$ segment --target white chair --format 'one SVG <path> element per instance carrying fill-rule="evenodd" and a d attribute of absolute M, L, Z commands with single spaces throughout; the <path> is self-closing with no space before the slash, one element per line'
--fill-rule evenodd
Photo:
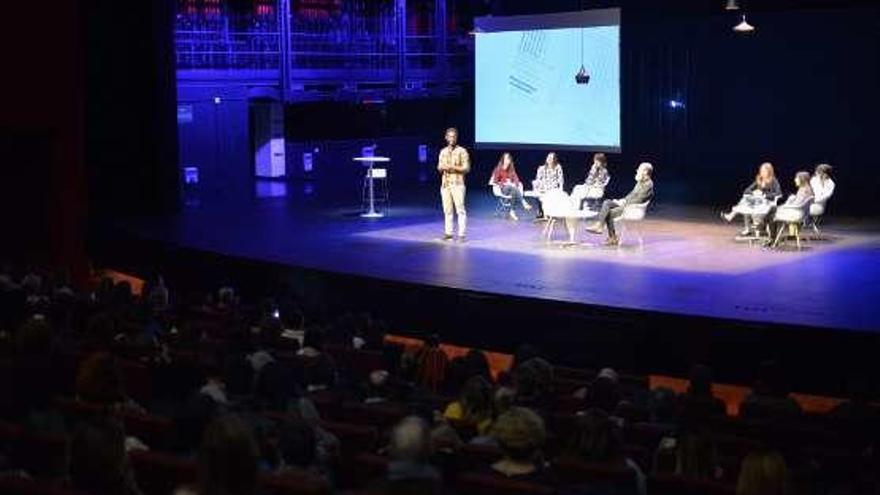
<path fill-rule="evenodd" d="M 575 199 L 579 208 L 584 200 L 591 200 L 591 202 L 598 204 L 603 197 L 604 199 L 604 192 L 610 180 L 608 176 L 602 185 L 593 185 L 579 184 L 574 187 L 571 196 Z"/>
<path fill-rule="evenodd" d="M 490 186 L 493 196 L 497 199 L 495 211 L 495 216 L 506 214 L 510 209 L 514 207 L 513 202 L 513 197 L 510 195 L 504 195 L 500 185 L 491 181 L 487 184 Z M 519 182 L 518 187 L 521 193 L 523 193 L 523 184 Z"/>
<path fill-rule="evenodd" d="M 546 193 L 541 197 L 542 205 L 547 222 L 544 227 L 543 234 L 546 242 L 551 242 L 555 228 L 559 221 L 562 220 L 568 233 L 568 244 L 575 244 L 575 239 L 577 224 L 579 220 L 596 216 L 596 212 L 579 209 L 579 201 L 575 198 L 571 197 L 562 190 L 556 190 Z"/>
<path fill-rule="evenodd" d="M 822 202 L 815 202 L 810 205 L 808 218 L 804 218 L 805 226 L 808 219 L 811 227 L 815 235 L 815 239 L 821 240 L 822 239 L 820 227 L 819 225 L 823 216 L 826 211 L 826 207 L 829 197 Z"/>
<path fill-rule="evenodd" d="M 797 249 L 801 250 L 801 244 L 800 227 L 808 216 L 812 205 L 811 199 L 801 206 L 791 206 L 783 205 L 777 208 L 773 221 L 779 223 L 785 223 L 788 229 L 789 235 L 783 235 L 786 229 L 780 226 L 776 236 L 772 243 L 772 247 L 777 247 L 789 237 L 794 237 L 796 242 Z"/>
<path fill-rule="evenodd" d="M 384 204 L 385 208 L 388 209 L 389 199 L 388 168 L 369 168 L 365 174 L 362 189 L 362 201 L 365 209 L 369 202 L 369 189 L 370 181 L 373 181 L 374 202 Z"/>
<path fill-rule="evenodd" d="M 629 229 L 635 232 L 639 242 L 639 247 L 643 249 L 643 238 L 641 230 L 638 226 L 645 218 L 647 209 L 650 204 L 650 200 L 643 203 L 625 205 L 621 215 L 613 219 L 617 227 L 619 239 L 623 239 Z"/>

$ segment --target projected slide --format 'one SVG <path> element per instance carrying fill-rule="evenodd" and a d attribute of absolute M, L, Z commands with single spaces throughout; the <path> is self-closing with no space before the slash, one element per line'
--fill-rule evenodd
<path fill-rule="evenodd" d="M 477 145 L 481 147 L 548 147 L 595 150 L 620 151 L 619 14 L 617 9 L 563 14 L 498 18 L 481 18 L 477 20 L 475 71 L 475 124 Z M 576 84 L 575 76 L 582 64 L 590 78 L 587 84 Z"/>

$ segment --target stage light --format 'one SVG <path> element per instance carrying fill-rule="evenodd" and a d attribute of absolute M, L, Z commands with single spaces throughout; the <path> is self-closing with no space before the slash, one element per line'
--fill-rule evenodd
<path fill-rule="evenodd" d="M 588 84 L 590 80 L 590 76 L 585 67 L 582 64 L 579 70 L 576 74 L 575 77 L 576 84 L 584 84 L 584 85 Z"/>
<path fill-rule="evenodd" d="M 736 33 L 749 33 L 754 32 L 756 28 L 748 23 L 746 19 L 746 15 L 742 13 L 741 22 L 732 28 Z"/>
<path fill-rule="evenodd" d="M 684 102 L 673 99 L 669 100 L 668 104 L 671 109 L 683 109 L 686 107 L 685 106 Z"/>
<path fill-rule="evenodd" d="M 738 0 L 727 0 L 725 7 L 725 10 L 731 11 L 740 9 L 738 2 Z"/>
<path fill-rule="evenodd" d="M 216 95 L 213 99 L 214 104 L 220 105 L 219 104 L 221 103 L 221 97 L 217 96 Z"/>

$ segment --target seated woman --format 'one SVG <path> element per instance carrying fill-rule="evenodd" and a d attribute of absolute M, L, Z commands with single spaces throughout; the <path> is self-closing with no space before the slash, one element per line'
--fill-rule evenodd
<path fill-rule="evenodd" d="M 810 180 L 810 186 L 813 190 L 814 196 L 813 205 L 821 205 L 823 210 L 825 205 L 834 192 L 835 184 L 831 177 L 832 167 L 827 164 L 818 164 L 815 168 L 814 173 Z"/>
<path fill-rule="evenodd" d="M 767 161 L 760 165 L 759 171 L 753 183 L 745 189 L 743 196 L 739 203 L 732 208 L 730 212 L 720 214 L 722 218 L 730 223 L 737 215 L 743 215 L 744 228 L 740 235 L 746 236 L 753 232 L 753 227 L 756 232 L 770 210 L 775 199 L 781 195 L 781 189 L 778 181 L 775 176 L 773 165 Z"/>
<path fill-rule="evenodd" d="M 537 171 L 536 178 L 533 182 L 533 188 L 539 195 L 543 195 L 551 191 L 558 190 L 562 190 L 564 185 L 564 177 L 562 167 L 555 152 L 549 152 L 546 157 L 544 164 L 538 167 Z M 539 202 L 538 218 L 543 218 L 543 211 Z"/>
<path fill-rule="evenodd" d="M 610 176 L 607 169 L 607 159 L 605 153 L 597 153 L 593 155 L 592 163 L 588 171 L 587 176 L 583 184 L 576 185 L 572 193 L 572 197 L 578 201 L 578 205 L 585 200 L 589 210 L 598 210 L 601 205 L 601 200 L 604 193 L 604 189 L 610 181 Z"/>
<path fill-rule="evenodd" d="M 502 458 L 489 466 L 488 473 L 505 478 L 553 486 L 556 480 L 546 468 L 542 451 L 546 438 L 546 431 L 543 419 L 533 411 L 524 407 L 512 407 L 498 417 L 491 430 L 502 451 Z"/>
<path fill-rule="evenodd" d="M 473 376 L 467 380 L 460 392 L 458 399 L 450 403 L 444 411 L 443 417 L 454 422 L 458 427 L 472 428 L 474 433 L 478 436 L 486 435 L 493 422 L 493 414 L 492 391 L 490 383 L 483 376 Z"/>
<path fill-rule="evenodd" d="M 493 172 L 490 181 L 490 185 L 495 186 L 499 186 L 501 194 L 511 199 L 508 213 L 511 219 L 518 220 L 515 210 L 517 204 L 521 204 L 525 210 L 530 210 L 531 206 L 525 200 L 522 194 L 522 184 L 516 172 L 514 160 L 509 152 L 504 152 L 501 157 Z"/>
<path fill-rule="evenodd" d="M 606 479 L 587 479 L 578 483 L 577 493 L 611 493 L 633 495 L 646 495 L 646 478 L 639 466 L 624 453 L 619 427 L 606 412 L 599 409 L 590 409 L 577 416 L 573 430 L 569 436 L 567 448 L 561 453 L 560 464 L 563 460 L 582 462 L 603 466 L 607 469 L 619 472 L 622 476 Z"/>
<path fill-rule="evenodd" d="M 789 196 L 784 204 L 779 206 L 775 212 L 773 225 L 771 225 L 771 234 L 770 241 L 774 241 L 779 233 L 779 229 L 785 224 L 790 222 L 790 218 L 799 215 L 799 210 L 801 210 L 813 201 L 814 197 L 814 193 L 810 184 L 810 174 L 805 171 L 800 171 L 795 174 L 794 182 L 797 189 L 796 193 Z"/>

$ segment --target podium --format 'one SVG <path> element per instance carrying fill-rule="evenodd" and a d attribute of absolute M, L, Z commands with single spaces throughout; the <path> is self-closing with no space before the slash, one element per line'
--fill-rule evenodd
<path fill-rule="evenodd" d="M 379 218 L 384 217 L 384 213 L 376 211 L 375 206 L 374 175 L 373 171 L 375 163 L 389 163 L 391 158 L 378 156 L 362 156 L 353 158 L 354 162 L 365 163 L 369 166 L 367 174 L 368 181 L 368 209 L 365 213 L 361 213 L 361 217 L 368 218 Z"/>

